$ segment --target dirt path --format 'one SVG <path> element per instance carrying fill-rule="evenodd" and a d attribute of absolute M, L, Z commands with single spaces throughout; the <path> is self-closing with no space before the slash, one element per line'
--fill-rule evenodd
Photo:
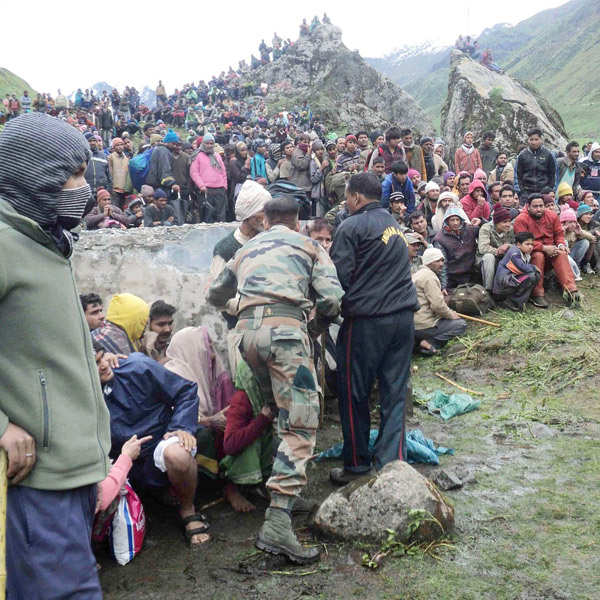
<path fill-rule="evenodd" d="M 497 333 L 471 327 L 463 344 L 454 344 L 439 358 L 418 360 L 413 382 L 418 397 L 434 389 L 452 390 L 431 374 L 437 370 L 468 386 L 486 392 L 479 410 L 445 422 L 416 406 L 408 428 L 418 428 L 441 445 L 456 449 L 454 456 L 441 457 L 441 467 L 459 467 L 470 482 L 458 490 L 445 492 L 456 508 L 456 529 L 451 540 L 454 547 L 440 552 L 435 558 L 418 553 L 412 556 L 388 557 L 377 571 L 362 567 L 362 555 L 377 548 L 326 543 L 322 562 L 314 567 L 299 568 L 256 552 L 252 543 L 262 520 L 264 504 L 253 514 L 239 516 L 223 503 L 207 510 L 214 541 L 202 549 L 187 549 L 173 513 L 149 501 L 145 504 L 148 519 L 146 543 L 143 552 L 127 567 L 119 567 L 107 556 L 100 556 L 102 585 L 107 599 L 152 598 L 256 599 L 283 598 L 289 600 L 369 598 L 396 599 L 588 599 L 600 597 L 600 520 L 596 511 L 600 503 L 600 404 L 597 399 L 600 317 L 600 295 L 590 283 L 583 286 L 587 299 L 583 311 L 567 312 L 559 308 L 516 315 L 503 311 L 489 316 L 504 325 Z M 327 472 L 339 461 L 327 461 L 310 465 L 307 497 L 320 501 L 332 491 Z M 341 439 L 339 424 L 329 418 L 317 439 L 321 450 Z M 202 501 L 208 502 L 219 495 L 214 489 L 203 494 Z M 297 522 L 301 537 L 312 539 L 310 531 Z M 418 467 L 423 473 L 430 474 L 432 467 Z"/>

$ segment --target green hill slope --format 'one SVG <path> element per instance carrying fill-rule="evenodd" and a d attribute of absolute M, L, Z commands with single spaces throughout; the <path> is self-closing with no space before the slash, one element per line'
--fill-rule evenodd
<path fill-rule="evenodd" d="M 535 86 L 560 113 L 571 136 L 578 138 L 586 138 L 599 135 L 596 114 L 600 106 L 600 37 L 600 2 L 596 0 L 572 0 L 560 7 L 543 11 L 513 27 L 503 24 L 484 30 L 479 39 L 481 49 L 491 48 L 496 61 L 510 73 Z M 418 77 L 415 68 L 415 57 L 411 56 L 407 66 L 391 57 L 386 61 L 379 59 L 376 66 L 395 81 L 399 81 L 426 111 L 435 124 L 439 123 L 439 113 L 446 96 L 449 67 L 443 60 L 431 66 L 429 59 L 422 62 L 424 70 Z"/>
<path fill-rule="evenodd" d="M 28 90 L 31 96 L 37 93 L 27 82 L 10 71 L 4 68 L 0 68 L 0 98 L 4 98 L 7 93 L 11 94 L 15 93 L 19 99 L 22 95 L 24 90 Z"/>

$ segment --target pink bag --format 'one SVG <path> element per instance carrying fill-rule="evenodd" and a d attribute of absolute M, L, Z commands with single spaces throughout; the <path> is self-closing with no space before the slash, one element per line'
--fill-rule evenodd
<path fill-rule="evenodd" d="M 124 565 L 131 561 L 141 550 L 145 534 L 145 515 L 142 503 L 137 495 L 127 482 L 121 490 L 118 507 L 113 519 L 110 535 L 111 550 L 116 560 L 120 565 Z"/>

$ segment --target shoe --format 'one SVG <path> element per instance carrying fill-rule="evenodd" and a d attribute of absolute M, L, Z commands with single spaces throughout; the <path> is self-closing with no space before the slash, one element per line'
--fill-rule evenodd
<path fill-rule="evenodd" d="M 284 555 L 291 561 L 297 564 L 306 564 L 318 561 L 320 557 L 320 551 L 318 547 L 304 547 L 298 540 L 292 528 L 291 519 L 290 515 L 284 510 L 275 508 L 267 508 L 265 515 L 265 520 L 257 536 L 255 544 L 258 549 L 276 555 Z"/>
<path fill-rule="evenodd" d="M 585 274 L 589 274 L 592 275 L 596 273 L 594 269 L 591 267 L 589 263 L 588 262 L 585 266 L 584 264 L 583 270 Z"/>
<path fill-rule="evenodd" d="M 533 296 L 530 298 L 530 302 L 536 307 L 545 309 L 549 308 L 549 305 L 544 296 Z"/>
<path fill-rule="evenodd" d="M 500 305 L 501 306 L 512 311 L 517 312 L 523 312 L 523 306 L 515 302 L 510 298 L 506 298 Z"/>
<path fill-rule="evenodd" d="M 372 471 L 370 468 L 368 471 L 355 473 L 356 472 L 347 471 L 342 467 L 335 467 L 330 472 L 330 480 L 334 485 L 341 486 L 347 485 L 349 483 L 363 477 L 371 475 Z"/>

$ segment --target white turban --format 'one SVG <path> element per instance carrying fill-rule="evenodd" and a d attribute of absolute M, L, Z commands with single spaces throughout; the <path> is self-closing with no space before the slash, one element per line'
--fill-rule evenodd
<path fill-rule="evenodd" d="M 241 188 L 236 201 L 235 210 L 236 220 L 240 222 L 249 218 L 262 211 L 265 203 L 271 199 L 270 193 L 260 184 L 253 180 L 246 180 Z"/>

